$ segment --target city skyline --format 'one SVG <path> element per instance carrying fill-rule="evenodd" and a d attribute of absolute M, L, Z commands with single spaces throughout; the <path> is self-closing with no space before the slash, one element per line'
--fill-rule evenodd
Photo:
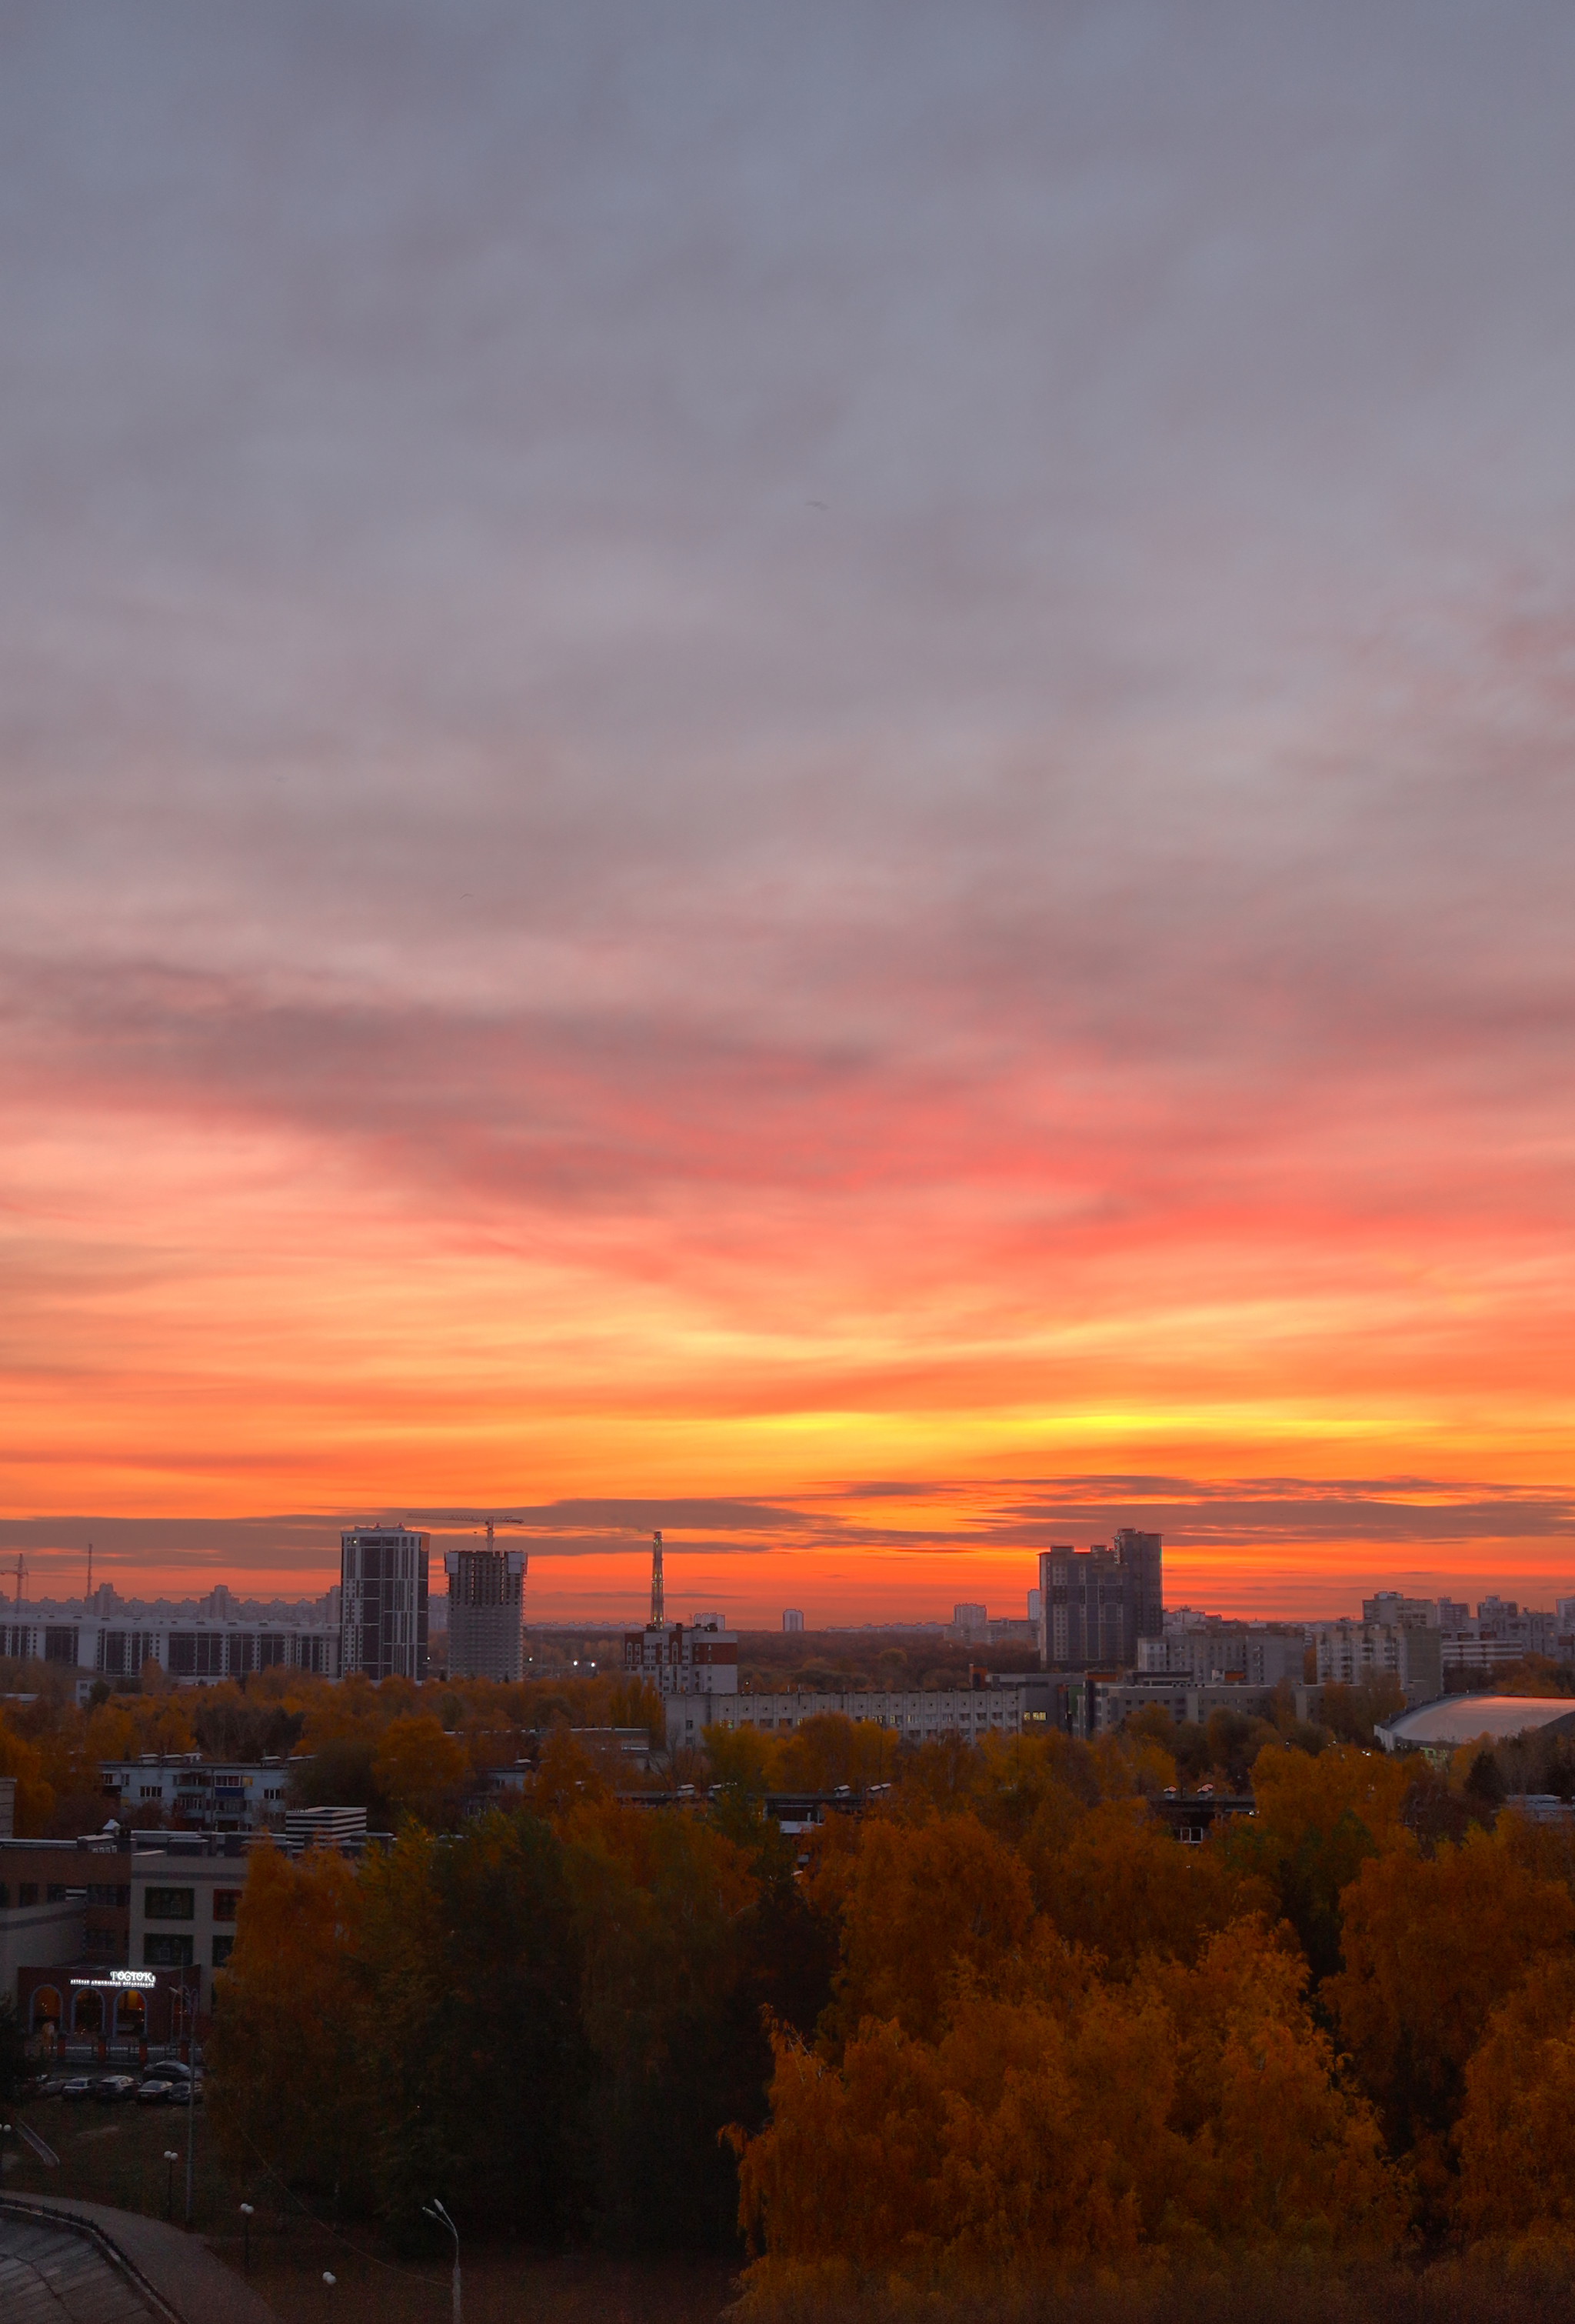
<path fill-rule="evenodd" d="M 1564 1555 L 1570 1513 L 1547 1499 L 1514 1500 L 1497 1513 L 1506 1529 L 1500 1558 L 1485 1563 L 1479 1551 L 1489 1507 L 1479 1500 L 1444 1509 L 1414 1491 L 1410 1496 L 1298 1504 L 1283 1497 L 1269 1504 L 1278 1536 L 1264 1527 L 1265 1503 L 1240 1495 L 1218 1504 L 1226 1552 L 1167 1534 L 1161 1520 L 1179 1513 L 1174 1499 L 1090 1506 L 1061 1497 L 1048 1516 L 1017 1506 L 996 1520 L 1012 1540 L 925 1542 L 891 1523 L 879 1535 L 852 1510 L 824 1511 L 820 1529 L 786 1545 L 770 1529 L 783 1511 L 728 1502 L 714 1510 L 709 1533 L 674 1526 L 676 1506 L 694 1526 L 705 1517 L 693 1502 L 532 1510 L 502 1538 L 530 1552 L 526 1623 L 622 1622 L 637 1618 L 649 1591 L 649 1525 L 662 1517 L 677 1619 L 722 1602 L 733 1621 L 775 1629 L 784 1604 L 804 1601 L 806 1574 L 818 1576 L 807 1627 L 947 1621 L 959 1597 L 982 1595 L 993 1617 L 1016 1617 L 1037 1580 L 1037 1554 L 1055 1539 L 1085 1548 L 1141 1516 L 1165 1535 L 1165 1601 L 1246 1618 L 1320 1620 L 1354 1614 L 1357 1600 L 1381 1589 L 1476 1600 L 1497 1594 L 1542 1608 L 1575 1591 L 1575 1542 Z M 96 1521 L 94 1577 L 127 1597 L 198 1599 L 220 1582 L 237 1598 L 306 1599 L 338 1586 L 338 1533 L 356 1517 L 344 1515 L 227 1524 Z M 0 1581 L 24 1556 L 29 1601 L 79 1600 L 86 1579 L 86 1547 L 55 1543 L 51 1522 L 0 1520 Z M 431 1533 L 436 1601 L 443 1553 L 482 1545 L 483 1524 L 455 1530 L 452 1512 L 402 1508 L 389 1514 Z M 1352 1557 L 1351 1509 L 1361 1510 L 1366 1554 Z M 1458 1537 L 1440 1556 L 1432 1537 L 1445 1518 Z M 976 1500 L 968 1512 L 978 1535 L 990 1514 Z M 158 1545 L 172 1534 L 185 1542 L 161 1559 Z M 1256 1509 L 1261 1530 L 1233 1538 Z M 1321 1543 L 1307 1520 L 1321 1512 L 1327 1530 Z"/>
<path fill-rule="evenodd" d="M 692 1561 L 695 1603 L 865 1617 L 1018 1593 L 1045 1540 L 1155 1526 L 1176 1596 L 1233 1609 L 1336 1613 L 1378 1582 L 1552 1599 L 1575 1551 L 1570 683 L 1575 614 L 1575 310 L 1568 297 L 1575 24 L 1546 5 L 1474 13 L 1253 10 L 815 7 L 717 26 L 707 9 L 281 9 L 240 17 L 152 4 L 19 12 L 0 88 L 0 255 L 8 297 L 0 487 L 0 1562 L 100 1556 L 249 1589 L 322 1586 L 345 1522 L 529 1506 L 531 1607 L 622 1608 L 649 1523 Z"/>

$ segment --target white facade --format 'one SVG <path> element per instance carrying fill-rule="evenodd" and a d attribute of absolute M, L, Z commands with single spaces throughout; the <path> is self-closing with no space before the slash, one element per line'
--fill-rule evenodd
<path fill-rule="evenodd" d="M 179 1685 L 210 1683 L 273 1668 L 300 1669 L 331 1679 L 340 1676 L 340 1634 L 318 1609 L 303 1609 L 296 1621 L 237 1610 L 192 1616 L 122 1607 L 110 1615 L 79 1614 L 42 1606 L 0 1611 L 0 1657 L 35 1659 L 78 1674 L 79 1695 L 97 1678 L 136 1677 L 151 1660 Z"/>
<path fill-rule="evenodd" d="M 949 1732 L 974 1741 L 989 1734 L 1013 1735 L 1023 1731 L 1022 1692 L 1009 1685 L 987 1688 L 879 1692 L 737 1693 L 674 1697 L 668 1703 L 667 1732 L 669 1749 L 680 1743 L 698 1745 L 708 1723 L 730 1730 L 744 1727 L 777 1736 L 793 1731 L 809 1719 L 834 1713 L 889 1729 L 914 1742 L 934 1740 Z"/>

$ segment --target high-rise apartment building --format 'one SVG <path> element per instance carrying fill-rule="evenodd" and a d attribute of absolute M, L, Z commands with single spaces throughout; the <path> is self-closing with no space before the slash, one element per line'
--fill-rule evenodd
<path fill-rule="evenodd" d="M 341 1605 L 344 1676 L 358 1673 L 374 1681 L 396 1674 L 418 1681 L 426 1675 L 428 1643 L 429 1535 L 406 1528 L 380 1526 L 342 1533 Z"/>
<path fill-rule="evenodd" d="M 524 1550 L 491 1547 L 447 1552 L 444 1561 L 448 1588 L 447 1625 L 448 1676 L 477 1677 L 516 1683 L 524 1675 L 523 1622 L 523 1587 L 529 1555 Z"/>
<path fill-rule="evenodd" d="M 1040 1661 L 1046 1669 L 1126 1669 L 1137 1664 L 1138 1639 L 1164 1636 L 1162 1536 L 1123 1527 L 1110 1545 L 1095 1545 L 1080 1553 L 1070 1545 L 1055 1545 L 1039 1556 Z"/>
<path fill-rule="evenodd" d="M 954 1604 L 952 1628 L 954 1635 L 960 1639 L 982 1641 L 987 1640 L 989 1619 L 987 1605 L 981 1603 L 965 1602 Z"/>
<path fill-rule="evenodd" d="M 783 1610 L 781 1624 L 783 1633 L 803 1633 L 805 1627 L 805 1618 L 802 1609 L 790 1609 Z"/>

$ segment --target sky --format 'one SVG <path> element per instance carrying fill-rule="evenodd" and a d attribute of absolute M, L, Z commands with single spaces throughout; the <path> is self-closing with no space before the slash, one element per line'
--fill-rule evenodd
<path fill-rule="evenodd" d="M 1547 5 L 98 5 L 7 7 L 0 59 L 0 1557 L 26 1556 L 32 1595 L 80 1589 L 87 1541 L 118 1588 L 313 1591 L 336 1578 L 341 1524 L 396 1515 L 456 1540 L 489 1510 L 522 1517 L 538 1618 L 638 1612 L 649 1526 L 668 1533 L 669 1605 L 757 1621 L 935 1618 L 963 1598 L 1020 1613 L 1039 1545 L 1162 1525 L 1170 1599 L 1250 1612 L 1340 1613 L 1380 1583 L 1550 1600 L 1575 1585 L 1575 16 Z"/>

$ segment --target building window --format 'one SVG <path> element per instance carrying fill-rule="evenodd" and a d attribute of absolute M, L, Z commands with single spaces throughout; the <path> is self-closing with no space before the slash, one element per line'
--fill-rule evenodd
<path fill-rule="evenodd" d="M 66 1899 L 67 1891 L 64 1883 L 50 1883 L 46 1889 L 46 1902 L 51 1904 L 63 1903 Z"/>
<path fill-rule="evenodd" d="M 146 1892 L 145 1918 L 158 1920 L 192 1920 L 194 1916 L 194 1890 L 190 1888 L 151 1887 Z"/>
<path fill-rule="evenodd" d="M 216 1922 L 233 1923 L 235 1919 L 242 1892 L 237 1890 L 224 1890 L 215 1889 L 212 1899 L 212 1918 Z"/>
<path fill-rule="evenodd" d="M 19 1884 L 18 1894 L 19 1907 L 24 1908 L 37 1905 L 39 1899 L 39 1890 L 37 1882 L 25 1882 Z"/>
<path fill-rule="evenodd" d="M 143 1965 L 150 1968 L 179 1968 L 191 1966 L 193 1959 L 193 1939 L 189 1936 L 149 1933 L 144 1937 Z"/>
<path fill-rule="evenodd" d="M 215 1935 L 212 1945 L 212 1964 L 215 1970 L 226 1966 L 231 1955 L 235 1940 L 232 1934 Z"/>

